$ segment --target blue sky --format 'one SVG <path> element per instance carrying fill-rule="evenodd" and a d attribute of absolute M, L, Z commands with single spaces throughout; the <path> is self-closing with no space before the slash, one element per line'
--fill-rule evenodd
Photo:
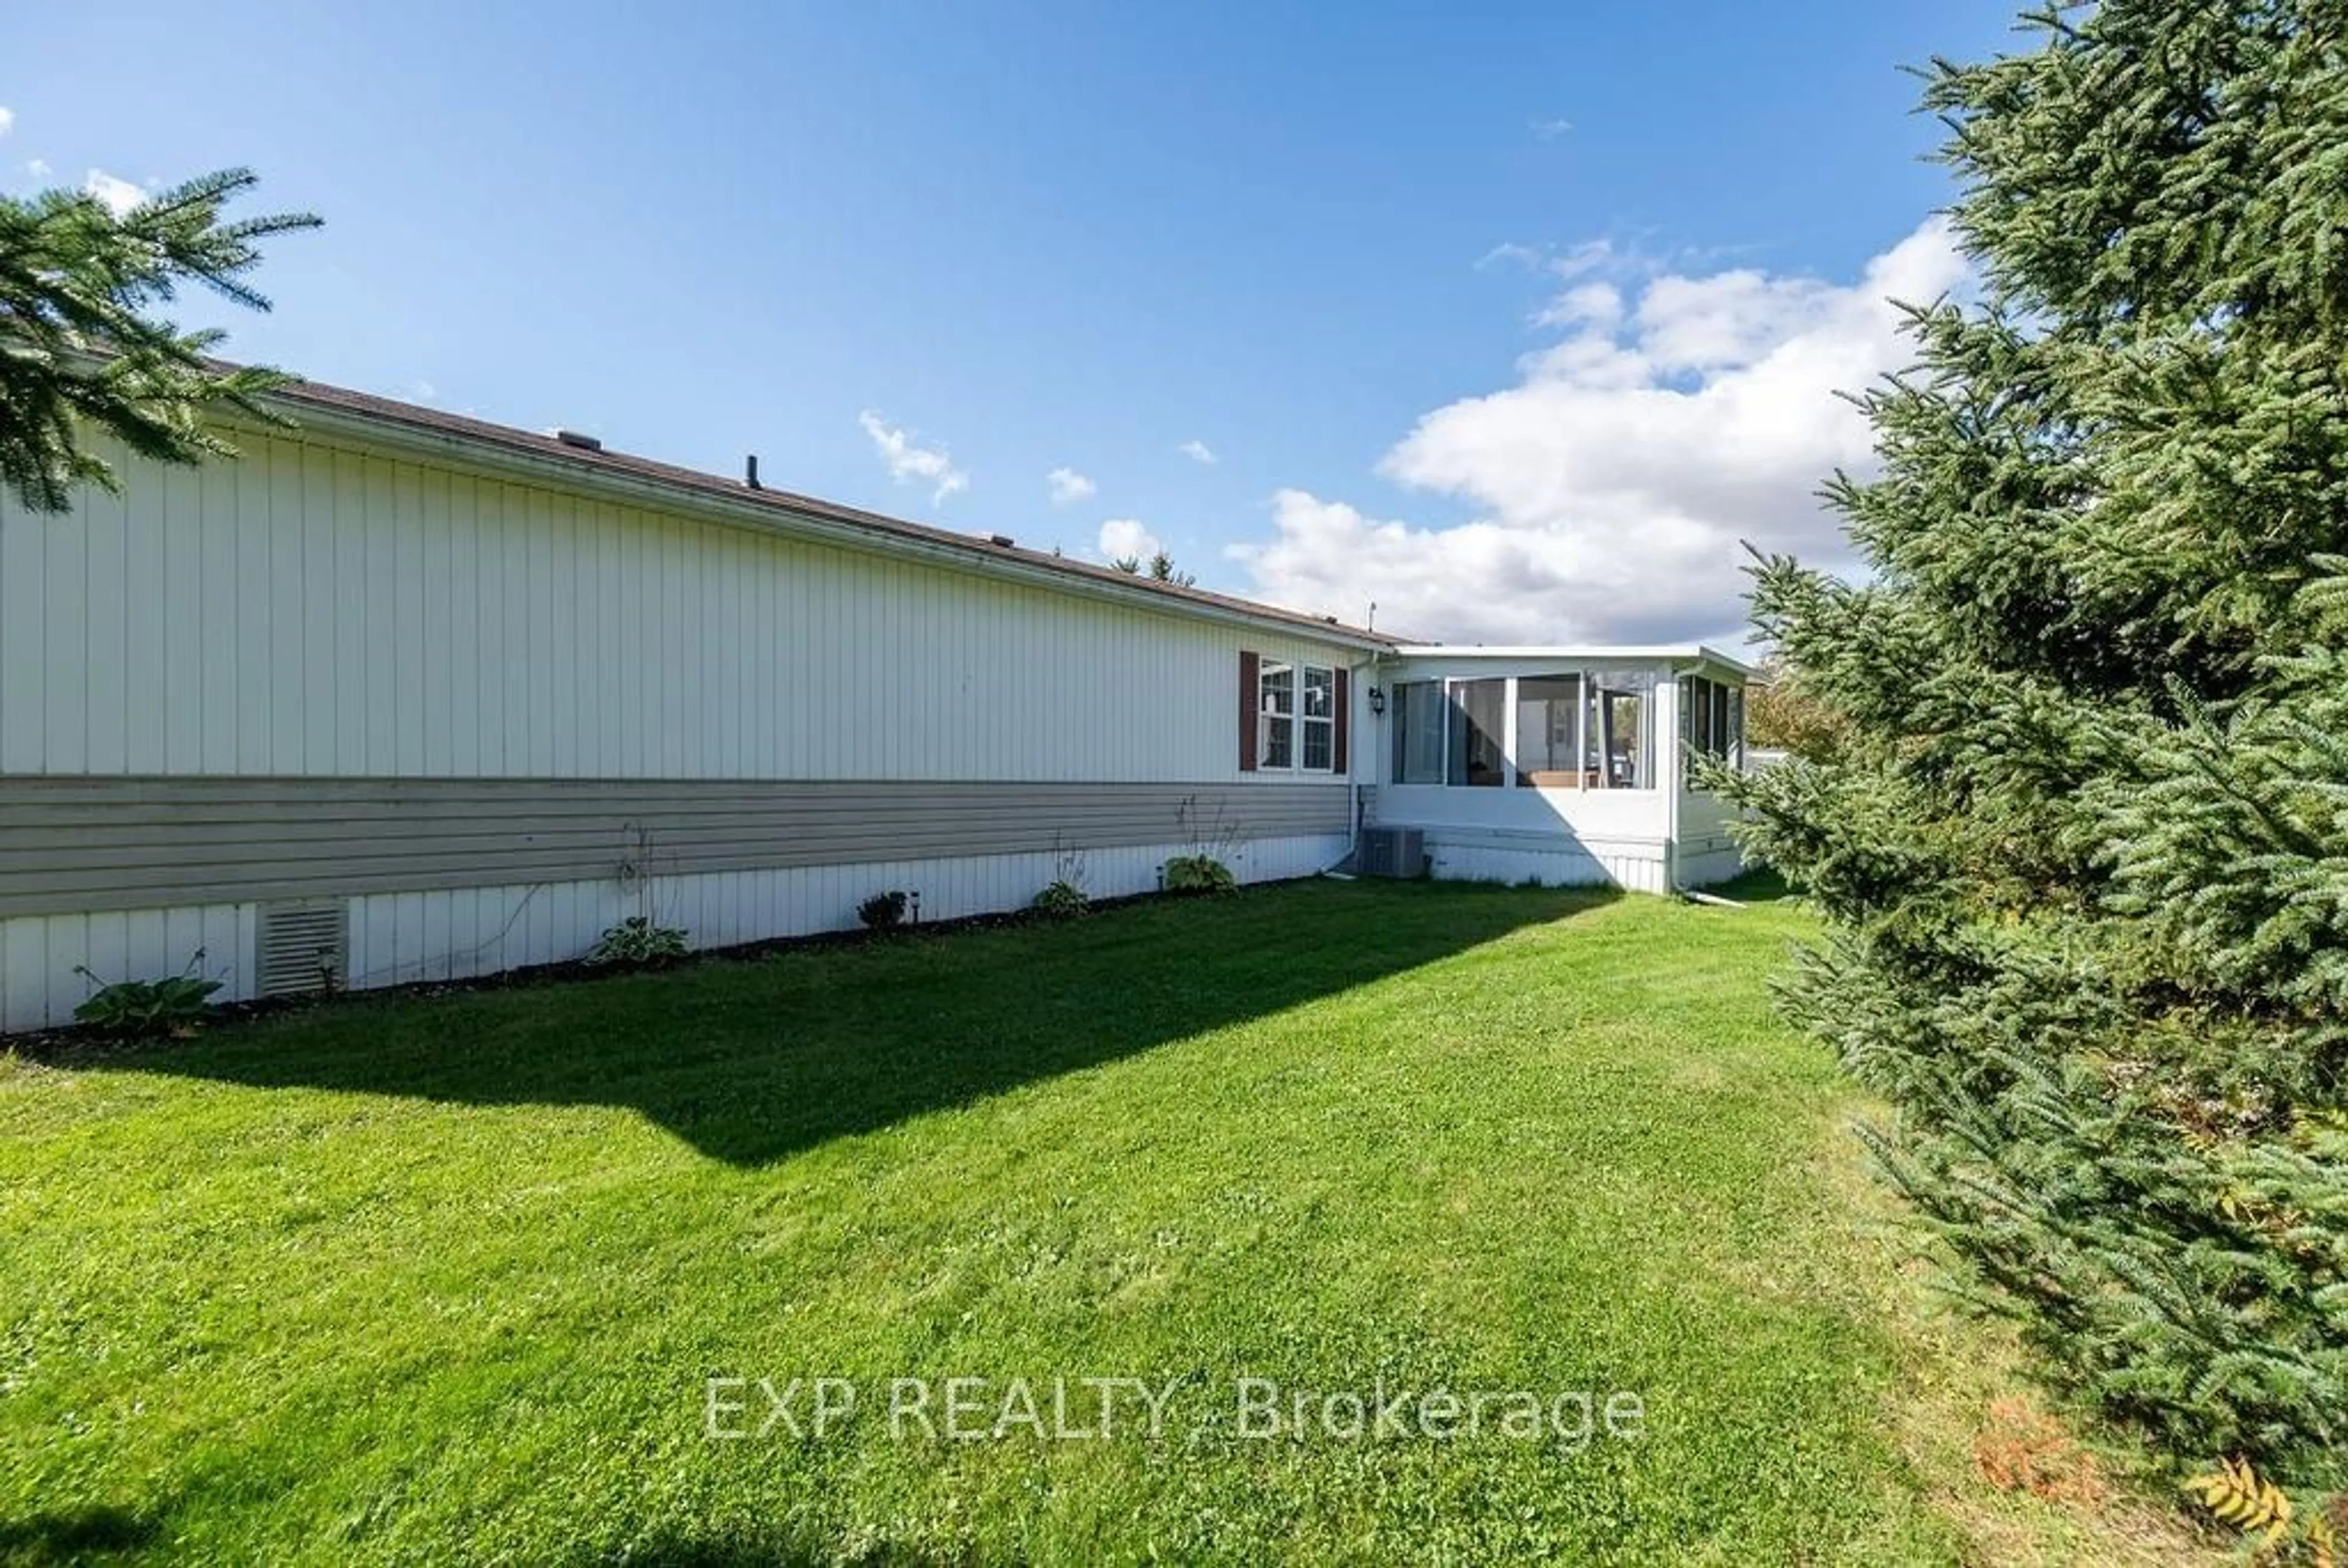
<path fill-rule="evenodd" d="M 2007 0 L 1828 0 L 1797 5 L 67 5 L 20 11 L 0 73 L 0 178 L 11 190 L 106 179 L 144 186 L 234 163 L 261 171 L 263 205 L 314 209 L 328 227 L 274 242 L 262 277 L 273 316 L 185 310 L 232 328 L 232 354 L 517 425 L 584 427 L 615 446 L 729 474 L 755 449 L 770 483 L 967 530 L 1097 556 L 1104 539 L 1159 539 L 1208 586 L 1250 593 L 1420 634 L 1500 641 L 1734 635 L 1738 538 L 1833 555 L 1808 492 L 1834 462 L 1864 461 L 1864 444 L 1829 395 L 1897 362 L 1879 294 L 1954 287 L 1962 273 L 1930 215 L 1951 193 L 1900 64 L 2015 46 Z"/>

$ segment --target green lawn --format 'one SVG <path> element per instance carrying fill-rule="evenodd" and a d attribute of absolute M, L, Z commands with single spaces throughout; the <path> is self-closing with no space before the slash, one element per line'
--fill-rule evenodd
<path fill-rule="evenodd" d="M 355 1003 L 231 1028 L 154 1051 L 0 1066 L 0 1561 L 75 1554 L 303 1561 L 970 1562 L 1595 1560 L 1919 1563 L 1982 1556 L 1962 1440 L 1937 1430 L 1934 1399 L 1966 1399 L 1991 1342 L 1925 1316 L 1846 1135 L 1855 1102 L 1825 1058 L 1769 1019 L 1765 983 L 1804 919 L 1790 905 L 1721 908 L 1480 886 L 1318 883 L 1122 908 L 1068 924 L 891 940 L 587 983 Z M 1249 1438 L 1236 1411 L 1241 1378 L 1301 1389 L 1636 1394 L 1637 1436 L 1527 1439 L 1493 1419 L 1476 1436 Z M 929 1437 L 887 1416 L 890 1379 L 956 1378 L 988 1378 L 975 1426 L 993 1421 L 1012 1380 L 1125 1377 L 1171 1389 L 1158 1438 Z M 858 1407 L 822 1435 L 706 1436 L 710 1377 L 846 1378 Z"/>

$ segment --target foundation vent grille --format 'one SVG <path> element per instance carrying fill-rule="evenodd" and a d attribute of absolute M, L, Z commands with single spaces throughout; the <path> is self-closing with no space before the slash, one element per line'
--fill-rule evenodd
<path fill-rule="evenodd" d="M 344 989 L 347 986 L 348 907 L 345 901 L 266 904 L 259 909 L 257 942 L 257 993 L 263 997 L 318 994 Z"/>

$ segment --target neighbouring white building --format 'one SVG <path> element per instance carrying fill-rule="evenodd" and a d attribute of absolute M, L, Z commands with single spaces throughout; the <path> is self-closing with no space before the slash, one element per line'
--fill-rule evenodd
<path fill-rule="evenodd" d="M 1054 877 L 1076 873 L 1096 897 L 1148 890 L 1171 856 L 1213 852 L 1249 881 L 1305 876 L 1349 859 L 1365 827 L 1416 829 L 1434 875 L 1673 889 L 1735 871 L 1717 804 L 1685 784 L 1684 745 L 1735 755 L 1746 667 L 1707 649 L 1440 648 L 606 451 L 582 436 L 528 433 L 309 384 L 277 396 L 298 430 L 232 429 L 243 457 L 185 469 L 112 455 L 125 484 L 61 517 L 29 515 L 0 497 L 0 1029 L 64 1023 L 89 982 L 201 969 L 225 980 L 224 998 L 449 979 L 580 957 L 610 925 L 645 913 L 705 948 L 849 927 L 870 894 L 904 889 L 928 920 L 1022 907 Z"/>

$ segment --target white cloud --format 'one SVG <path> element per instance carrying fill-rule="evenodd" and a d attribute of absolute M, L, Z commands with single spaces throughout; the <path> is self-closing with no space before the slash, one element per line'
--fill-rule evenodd
<path fill-rule="evenodd" d="M 27 173 L 36 179 L 46 179 L 51 177 L 53 171 L 50 165 L 44 159 L 36 158 L 28 160 L 25 166 Z"/>
<path fill-rule="evenodd" d="M 1560 116 L 1532 119 L 1528 128 L 1537 138 L 1543 141 L 1552 141 L 1570 132 L 1575 128 L 1572 121 Z"/>
<path fill-rule="evenodd" d="M 1097 486 L 1091 478 L 1069 467 L 1062 466 L 1052 470 L 1045 476 L 1051 499 L 1055 505 L 1065 505 L 1090 497 L 1096 493 Z"/>
<path fill-rule="evenodd" d="M 1102 558 L 1110 561 L 1130 557 L 1145 563 L 1162 549 L 1161 542 L 1141 521 L 1130 518 L 1115 518 L 1103 522 L 1097 534 L 1097 548 Z"/>
<path fill-rule="evenodd" d="M 1513 261 L 1529 269 L 1540 267 L 1545 258 L 1540 248 L 1516 241 L 1505 241 L 1496 245 L 1477 261 L 1478 270 L 1488 269 L 1502 261 Z"/>
<path fill-rule="evenodd" d="M 94 198 L 118 217 L 146 200 L 146 192 L 138 185 L 93 168 L 88 173 L 82 190 Z"/>
<path fill-rule="evenodd" d="M 1219 462 L 1218 455 L 1202 441 L 1194 438 L 1184 442 L 1177 448 L 1179 452 L 1203 466 L 1212 466 Z"/>
<path fill-rule="evenodd" d="M 1872 462 L 1869 426 L 1838 392 L 1860 389 L 1909 359 L 1890 298 L 1924 302 L 1960 286 L 1966 273 L 1945 222 L 1935 218 L 1871 261 L 1850 285 L 1740 269 L 1703 275 L 1652 272 L 1625 290 L 1608 281 L 1575 282 L 1541 313 L 1563 336 L 1522 362 L 1518 384 L 1434 410 L 1381 461 L 1380 473 L 1406 487 L 1469 502 L 1478 514 L 1466 525 L 1434 528 L 1365 517 L 1351 506 L 1291 488 L 1274 497 L 1271 539 L 1229 548 L 1264 597 L 1309 610 L 1360 617 L 1375 600 L 1380 625 L 1406 634 L 1482 641 L 1657 641 L 1731 634 L 1744 619 L 1741 539 L 1833 562 L 1844 552 L 1836 521 L 1815 499 L 1816 487 L 1838 466 L 1864 472 Z M 1604 266 L 1585 249 L 1570 254 L 1573 279 Z"/>
<path fill-rule="evenodd" d="M 953 465 L 944 448 L 918 446 L 909 430 L 889 425 L 877 413 L 868 410 L 860 413 L 859 423 L 872 441 L 892 478 L 900 484 L 916 480 L 933 485 L 932 505 L 941 503 L 952 495 L 969 488 L 969 475 Z"/>
<path fill-rule="evenodd" d="M 15 111 L 5 106 L 0 106 L 0 137 L 5 137 L 13 130 L 15 118 Z"/>
<path fill-rule="evenodd" d="M 1534 316 L 1535 325 L 1545 327 L 1571 328 L 1586 327 L 1600 332 L 1613 332 L 1622 316 L 1622 300 L 1619 287 L 1610 282 L 1597 282 L 1574 285 L 1558 296 Z"/>

